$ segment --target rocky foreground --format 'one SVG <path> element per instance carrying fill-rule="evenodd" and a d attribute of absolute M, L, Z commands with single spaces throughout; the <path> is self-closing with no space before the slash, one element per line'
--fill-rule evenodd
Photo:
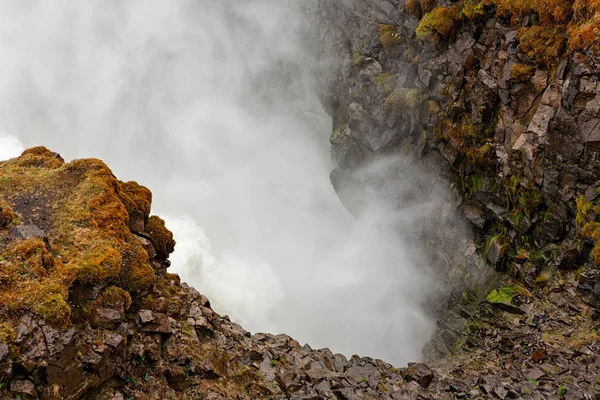
<path fill-rule="evenodd" d="M 0 163 L 0 184 L 2 227 L 0 231 L 0 342 L 0 396 L 4 399 L 134 399 L 386 399 L 517 398 L 528 395 L 539 399 L 562 395 L 572 398 L 592 398 L 599 388 L 600 346 L 591 317 L 593 312 L 568 289 L 568 282 L 552 289 L 547 301 L 525 292 L 513 295 L 522 299 L 521 305 L 495 308 L 491 300 L 464 311 L 475 316 L 468 327 L 453 327 L 467 342 L 461 355 L 440 361 L 433 370 L 422 363 L 396 369 L 383 361 L 355 356 L 350 359 L 325 349 L 315 350 L 285 335 L 251 334 L 238 325 L 212 311 L 209 300 L 168 272 L 168 256 L 176 243 L 160 218 L 149 216 L 151 193 L 134 182 L 119 182 L 103 162 L 92 159 L 64 163 L 60 156 L 42 147 L 26 150 L 21 157 Z"/>

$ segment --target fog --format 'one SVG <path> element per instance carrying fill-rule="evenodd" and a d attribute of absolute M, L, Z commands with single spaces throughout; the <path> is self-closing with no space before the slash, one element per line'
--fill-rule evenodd
<path fill-rule="evenodd" d="M 430 214 L 437 204 L 427 195 L 399 210 L 374 193 L 366 210 L 355 218 L 343 208 L 328 179 L 331 166 L 328 139 L 332 123 L 319 105 L 314 66 L 328 61 L 313 44 L 300 41 L 304 21 L 294 0 L 199 0 L 195 1 L 103 0 L 99 1 L 24 0 L 0 2 L 0 133 L 0 159 L 14 156 L 25 147 L 44 145 L 68 159 L 87 157 L 103 158 L 121 180 L 136 180 L 154 192 L 153 212 L 165 217 L 178 242 L 170 269 L 210 298 L 214 308 L 254 332 L 286 333 L 314 347 L 329 347 L 337 353 L 366 355 L 397 363 L 420 360 L 422 348 L 433 328 L 421 305 L 433 284 L 421 271 L 421 249 L 404 239 L 420 229 L 418 216 Z M 411 176 L 419 172 L 407 167 L 407 174 L 396 178 L 394 190 L 410 190 Z M 363 173 L 378 175 L 381 166 L 374 165 Z"/>

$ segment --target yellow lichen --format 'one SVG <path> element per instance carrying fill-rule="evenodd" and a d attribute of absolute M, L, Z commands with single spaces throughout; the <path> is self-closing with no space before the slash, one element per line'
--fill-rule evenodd
<path fill-rule="evenodd" d="M 515 82 L 524 82 L 529 80 L 533 75 L 535 71 L 535 67 L 530 65 L 522 64 L 515 64 L 511 69 L 511 74 L 510 72 L 511 79 Z"/>

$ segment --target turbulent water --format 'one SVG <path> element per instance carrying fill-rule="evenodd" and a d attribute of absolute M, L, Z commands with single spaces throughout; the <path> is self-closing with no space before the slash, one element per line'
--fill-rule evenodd
<path fill-rule="evenodd" d="M 412 262 L 419 250 L 405 245 L 389 221 L 409 221 L 414 208 L 399 213 L 377 202 L 356 220 L 342 206 L 329 182 L 330 161 L 327 142 L 331 123 L 320 107 L 309 68 L 318 59 L 304 50 L 315 47 L 298 40 L 303 21 L 293 1 L 276 0 L 232 1 L 185 1 L 107 0 L 89 1 L 29 0 L 0 3 L 0 131 L 0 159 L 17 155 L 23 146 L 44 145 L 68 158 L 93 157 L 104 159 L 121 179 L 137 180 L 154 191 L 154 212 L 165 216 L 178 241 L 171 268 L 209 297 L 216 309 L 253 331 L 285 332 L 315 347 L 329 347 L 334 351 L 378 357 L 398 363 L 420 358 L 420 351 L 432 327 L 421 306 L 428 283 Z"/>

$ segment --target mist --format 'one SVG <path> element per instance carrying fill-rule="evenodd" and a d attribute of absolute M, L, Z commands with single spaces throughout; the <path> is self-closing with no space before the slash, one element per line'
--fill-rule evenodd
<path fill-rule="evenodd" d="M 368 355 L 396 363 L 418 360 L 434 325 L 422 305 L 436 285 L 422 272 L 423 252 L 410 238 L 418 237 L 421 219 L 439 208 L 438 196 L 426 191 L 400 209 L 377 193 L 370 195 L 367 208 L 355 218 L 343 207 L 329 180 L 331 165 L 328 140 L 332 123 L 320 106 L 315 65 L 329 61 L 312 46 L 300 40 L 304 21 L 294 0 L 198 1 L 97 0 L 93 1 L 27 0 L 0 2 L 0 132 L 0 158 L 16 156 L 23 147 L 44 145 L 66 158 L 101 157 L 121 180 L 135 180 L 153 190 L 153 213 L 164 216 L 177 241 L 171 269 L 209 298 L 215 309 L 254 332 L 286 333 L 314 347 L 329 347 L 336 353 Z M 394 177 L 394 190 L 411 190 L 420 171 L 407 167 L 407 172 Z M 378 177 L 390 162 L 384 160 L 360 173 Z"/>

